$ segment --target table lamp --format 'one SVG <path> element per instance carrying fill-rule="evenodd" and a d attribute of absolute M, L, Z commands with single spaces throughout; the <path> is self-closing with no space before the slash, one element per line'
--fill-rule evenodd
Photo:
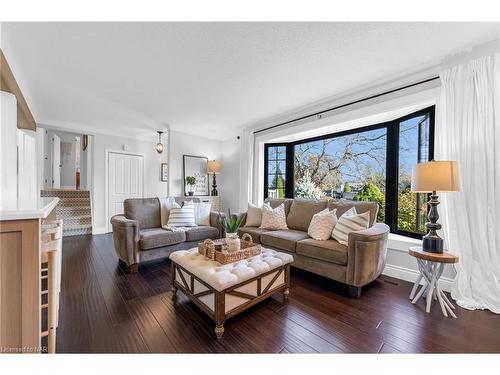
<path fill-rule="evenodd" d="M 422 247 L 423 251 L 435 253 L 443 253 L 443 239 L 437 234 L 437 230 L 442 228 L 441 224 L 437 223 L 439 217 L 437 207 L 440 203 L 436 194 L 438 191 L 443 192 L 458 191 L 458 169 L 456 161 L 431 161 L 429 162 L 419 163 L 414 166 L 412 171 L 411 186 L 411 191 L 416 192 L 424 192 L 431 193 L 429 204 L 428 222 L 426 224 L 426 228 L 430 231 L 421 239 L 423 240 Z"/>
<path fill-rule="evenodd" d="M 218 196 L 217 186 L 216 179 L 216 174 L 220 173 L 221 169 L 221 165 L 220 161 L 214 160 L 210 160 L 212 161 L 208 161 L 208 173 L 213 173 L 213 179 L 211 195 L 214 196 Z"/>

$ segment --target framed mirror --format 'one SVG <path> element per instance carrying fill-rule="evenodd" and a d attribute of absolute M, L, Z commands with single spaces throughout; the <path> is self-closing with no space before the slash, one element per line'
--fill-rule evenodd
<path fill-rule="evenodd" d="M 209 182 L 207 170 L 208 162 L 208 158 L 206 157 L 187 155 L 183 155 L 183 173 L 184 195 L 187 196 L 209 196 Z M 187 177 L 194 177 L 194 180 L 188 184 L 186 180 Z"/>

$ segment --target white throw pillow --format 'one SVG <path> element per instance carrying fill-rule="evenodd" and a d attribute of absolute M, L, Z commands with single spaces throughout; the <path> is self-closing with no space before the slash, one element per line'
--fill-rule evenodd
<path fill-rule="evenodd" d="M 331 237 L 333 228 L 337 222 L 336 209 L 331 211 L 327 208 L 326 208 L 313 216 L 308 229 L 308 235 L 314 239 L 323 241 L 327 240 Z"/>
<path fill-rule="evenodd" d="M 245 224 L 245 227 L 260 227 L 262 220 L 262 214 L 263 206 L 259 207 L 251 203 L 248 203 L 248 207 Z M 264 205 L 266 205 L 270 207 L 268 203 L 264 203 Z"/>
<path fill-rule="evenodd" d="M 262 209 L 262 220 L 260 228 L 264 229 L 275 230 L 283 230 L 288 229 L 286 221 L 285 210 L 283 203 L 274 209 L 272 209 L 270 205 L 264 205 Z"/>
<path fill-rule="evenodd" d="M 349 233 L 366 229 L 369 227 L 370 214 L 368 211 L 361 214 L 356 214 L 352 215 L 352 211 L 350 209 L 340 217 L 334 228 L 332 232 L 332 238 L 336 240 L 340 243 L 344 245 L 348 245 L 348 237 Z M 354 212 L 355 210 L 353 206 Z M 347 215 L 345 214 L 350 213 Z"/>
<path fill-rule="evenodd" d="M 180 208 L 171 208 L 169 216 L 167 226 L 174 227 L 189 227 L 196 226 L 194 210 L 194 204 L 188 204 Z"/>
<path fill-rule="evenodd" d="M 210 225 L 211 203 L 205 202 L 198 202 L 200 203 L 195 203 L 195 221 L 197 225 L 206 226 L 210 226 Z"/>

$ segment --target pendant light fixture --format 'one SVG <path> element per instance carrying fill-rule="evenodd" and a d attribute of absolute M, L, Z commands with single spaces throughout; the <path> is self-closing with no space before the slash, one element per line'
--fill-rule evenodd
<path fill-rule="evenodd" d="M 158 142 L 156 146 L 156 150 L 160 155 L 163 151 L 164 147 L 162 143 L 162 137 L 163 131 L 157 131 L 158 135 Z"/>

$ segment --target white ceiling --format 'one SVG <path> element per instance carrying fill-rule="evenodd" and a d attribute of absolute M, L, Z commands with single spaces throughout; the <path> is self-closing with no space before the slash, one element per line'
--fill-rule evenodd
<path fill-rule="evenodd" d="M 37 122 L 64 128 L 140 136 L 151 133 L 167 124 L 172 129 L 217 139 L 228 139 L 242 127 L 316 101 L 383 79 L 438 63 L 443 57 L 462 48 L 498 37 L 499 23 L 3 23 L 1 31 L 2 47 L 23 90 Z"/>

